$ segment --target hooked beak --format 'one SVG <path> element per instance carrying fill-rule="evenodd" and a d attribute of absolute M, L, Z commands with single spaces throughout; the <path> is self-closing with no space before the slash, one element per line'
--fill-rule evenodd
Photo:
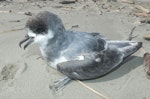
<path fill-rule="evenodd" d="M 23 47 L 21 45 L 26 42 L 28 42 L 24 45 L 23 49 L 24 47 L 24 51 L 34 40 L 34 37 L 25 36 L 25 40 L 24 38 L 23 40 L 19 42 L 19 47 Z"/>

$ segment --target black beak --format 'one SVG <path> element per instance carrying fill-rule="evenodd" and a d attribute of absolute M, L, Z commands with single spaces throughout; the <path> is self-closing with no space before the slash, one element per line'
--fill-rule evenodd
<path fill-rule="evenodd" d="M 25 36 L 25 40 L 24 38 L 23 40 L 19 42 L 19 46 L 20 48 L 22 44 L 26 42 L 28 42 L 24 45 L 23 49 L 24 47 L 24 51 L 34 40 L 34 38 L 33 37 Z"/>

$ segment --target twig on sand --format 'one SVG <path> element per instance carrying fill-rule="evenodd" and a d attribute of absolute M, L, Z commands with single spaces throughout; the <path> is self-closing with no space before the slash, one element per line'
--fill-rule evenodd
<path fill-rule="evenodd" d="M 29 16 L 31 16 L 35 13 L 29 12 L 15 12 L 13 13 L 19 14 L 23 14 Z M 8 10 L 10 11 L 0 11 L 0 13 L 4 13 L 7 14 L 12 13 L 12 10 Z"/>
<path fill-rule="evenodd" d="M 134 4 L 135 4 L 135 2 L 131 0 L 122 0 L 122 3 Z"/>
<path fill-rule="evenodd" d="M 17 29 L 13 29 L 4 31 L 0 31 L 0 34 L 6 33 L 14 31 L 18 31 L 26 29 L 24 28 L 19 28 Z"/>
<path fill-rule="evenodd" d="M 143 13 L 149 14 L 150 12 L 150 10 L 145 8 L 144 7 L 139 5 L 135 5 L 135 9 L 136 8 L 140 10 L 144 12 Z"/>
<path fill-rule="evenodd" d="M 150 17 L 150 10 L 146 8 L 144 8 L 144 7 L 139 5 L 135 5 L 135 8 L 140 10 L 143 11 L 139 13 L 135 13 L 132 15 L 145 17 Z"/>
<path fill-rule="evenodd" d="M 76 1 L 78 0 L 74 0 L 68 1 L 70 0 L 65 0 L 58 3 L 65 4 L 70 4 L 78 2 Z"/>
<path fill-rule="evenodd" d="M 112 2 L 117 2 L 117 0 L 107 0 L 107 2 L 111 2 L 114 1 Z"/>
<path fill-rule="evenodd" d="M 101 93 L 90 87 L 81 81 L 77 80 L 76 81 L 80 84 L 94 93 L 104 98 L 105 99 L 109 99 L 109 98 Z"/>
<path fill-rule="evenodd" d="M 11 22 L 20 22 L 20 20 L 10 20 L 12 21 L 8 21 Z"/>
<path fill-rule="evenodd" d="M 130 41 L 134 38 L 138 36 L 136 35 L 137 36 L 133 36 L 133 31 L 135 30 L 136 26 L 134 26 L 131 31 L 128 37 L 129 42 Z"/>
<path fill-rule="evenodd" d="M 150 14 L 144 13 L 135 13 L 132 15 L 138 16 L 149 17 L 150 15 Z"/>

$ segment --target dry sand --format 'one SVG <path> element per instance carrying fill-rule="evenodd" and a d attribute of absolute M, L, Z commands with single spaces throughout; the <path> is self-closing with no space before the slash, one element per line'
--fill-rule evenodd
<path fill-rule="evenodd" d="M 58 0 L 18 0 L 2 1 L 0 0 L 0 99 L 65 99 L 102 99 L 104 98 L 98 95 L 86 88 L 82 85 L 75 81 L 74 81 L 69 84 L 61 91 L 57 95 L 52 92 L 49 88 L 49 84 L 52 84 L 53 81 L 57 80 L 63 76 L 59 73 L 48 66 L 45 60 L 41 56 L 39 50 L 36 45 L 30 46 L 27 50 L 19 49 L 18 42 L 23 39 L 26 32 L 24 28 L 26 20 L 30 17 L 24 14 L 25 12 L 38 13 L 36 12 L 47 10 L 59 15 L 63 21 L 67 29 L 71 29 L 75 30 L 91 32 L 99 32 L 103 35 L 110 39 L 117 40 L 126 40 L 133 27 L 136 26 L 135 30 L 133 31 L 133 35 L 138 36 L 132 40 L 138 41 L 142 41 L 145 50 L 150 52 L 150 42 L 143 39 L 143 35 L 150 32 L 150 24 L 140 23 L 140 19 L 145 19 L 145 17 L 139 16 L 135 16 L 134 13 L 143 12 L 140 10 L 135 8 L 135 5 L 140 5 L 150 10 L 150 0 L 134 0 L 136 4 L 124 3 L 123 4 L 122 0 L 118 0 L 117 2 L 113 2 L 114 0 L 111 2 L 107 2 L 104 0 L 99 0 L 96 4 L 91 0 L 79 0 L 74 4 L 66 4 L 68 5 L 59 4 Z M 150 99 L 150 80 L 145 77 L 145 73 L 143 67 L 143 50 L 139 50 L 124 64 L 119 68 L 111 73 L 101 78 L 93 80 L 84 81 L 85 84 L 101 93 L 106 96 L 110 99 Z M 132 1 L 130 0 L 124 0 L 127 1 Z"/>

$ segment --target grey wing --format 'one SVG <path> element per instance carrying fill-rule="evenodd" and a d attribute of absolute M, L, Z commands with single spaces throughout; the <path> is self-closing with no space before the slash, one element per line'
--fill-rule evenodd
<path fill-rule="evenodd" d="M 72 79 L 80 79 L 81 80 L 86 79 L 90 79 L 91 77 L 88 73 L 88 71 L 90 71 L 89 74 L 90 73 L 93 71 L 89 68 L 94 65 L 94 61 L 90 60 L 71 60 L 73 61 L 69 61 L 57 64 L 57 69 L 62 73 Z"/>
<path fill-rule="evenodd" d="M 65 55 L 74 56 L 79 55 L 84 53 L 97 52 L 107 49 L 106 48 L 107 43 L 106 40 L 102 39 L 100 35 L 98 34 L 100 33 L 91 33 L 72 31 L 68 31 L 67 36 L 68 34 L 67 38 L 67 42 L 68 46 L 67 44 L 68 47 L 65 48 L 64 51 L 61 52 L 65 52 Z"/>
<path fill-rule="evenodd" d="M 98 54 L 93 53 L 95 54 L 95 57 L 90 58 L 86 58 L 83 60 L 73 60 L 57 64 L 57 67 L 58 71 L 59 71 L 69 77 L 73 79 L 85 80 L 90 79 L 94 79 L 104 75 L 108 73 L 113 69 L 117 67 L 123 60 L 123 54 L 117 50 L 115 49 L 111 49 L 113 50 L 108 50 Z M 91 55 L 89 56 L 94 56 L 92 55 Z M 87 57 L 89 57 L 88 55 Z"/>
<path fill-rule="evenodd" d="M 103 36 L 99 33 L 95 32 L 91 32 L 93 33 L 87 33 L 89 34 L 95 38 L 97 40 L 100 51 L 107 49 L 107 44 L 108 46 L 107 41 L 110 41 L 108 39 Z"/>
<path fill-rule="evenodd" d="M 124 52 L 124 58 L 125 58 L 131 55 L 136 52 L 136 51 L 142 47 L 142 42 L 130 41 L 108 41 L 108 46 L 111 47 L 115 47 L 119 49 L 117 50 L 120 50 L 123 54 Z"/>

